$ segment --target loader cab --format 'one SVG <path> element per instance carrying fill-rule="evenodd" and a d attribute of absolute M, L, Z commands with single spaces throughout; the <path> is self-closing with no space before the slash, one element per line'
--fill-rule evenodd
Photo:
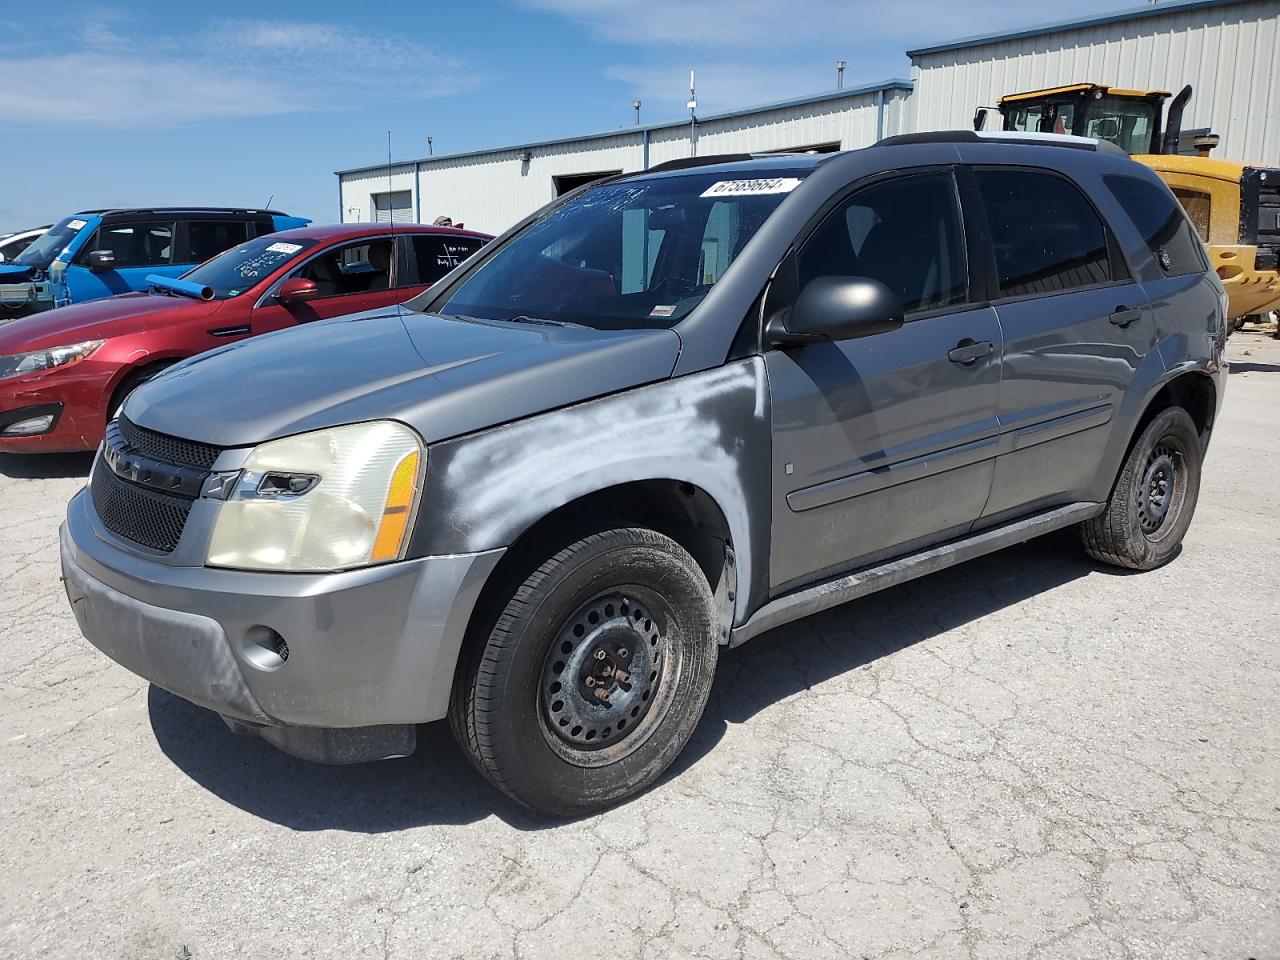
<path fill-rule="evenodd" d="M 1167 91 L 1139 91 L 1114 88 L 1103 85 L 1082 83 L 1062 87 L 1009 95 L 1001 98 L 997 107 L 1003 119 L 1003 130 L 1010 131 L 1068 134 L 1109 141 L 1132 155 L 1164 153 L 1163 118 L 1165 101 L 1172 95 Z"/>

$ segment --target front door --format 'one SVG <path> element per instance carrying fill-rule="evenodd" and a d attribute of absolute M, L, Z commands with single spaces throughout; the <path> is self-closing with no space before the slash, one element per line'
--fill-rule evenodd
<path fill-rule="evenodd" d="M 954 176 L 948 169 L 881 181 L 858 190 L 837 207 L 778 273 L 783 290 L 793 280 L 782 272 L 794 270 L 793 291 L 818 276 L 864 276 L 880 280 L 901 297 L 907 320 L 899 330 L 855 340 L 811 343 L 771 350 L 766 356 L 772 405 L 774 506 L 770 582 L 774 593 L 966 532 L 982 510 L 989 492 L 998 427 L 996 416 L 1002 338 L 993 309 L 970 302 L 965 234 Z"/>
<path fill-rule="evenodd" d="M 151 273 L 174 278 L 190 267 L 179 260 L 175 262 L 176 221 L 170 220 L 104 223 L 81 249 L 67 269 L 65 279 L 71 304 L 146 289 L 145 277 Z M 98 250 L 111 250 L 115 256 L 114 267 L 104 270 L 91 270 L 87 264 L 88 253 Z"/>
<path fill-rule="evenodd" d="M 396 288 L 393 276 L 393 240 L 389 238 L 365 239 L 329 248 L 315 255 L 275 284 L 254 309 L 251 322 L 253 335 L 291 327 L 303 323 L 375 309 L 404 301 L 411 293 Z M 317 284 L 318 295 L 314 300 L 286 305 L 280 304 L 274 293 L 284 279 L 294 277 L 309 279 Z"/>

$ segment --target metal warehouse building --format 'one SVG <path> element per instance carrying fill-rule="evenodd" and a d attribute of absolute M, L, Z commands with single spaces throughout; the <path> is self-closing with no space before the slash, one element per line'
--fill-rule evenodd
<path fill-rule="evenodd" d="M 1280 164 L 1280 0 L 1190 0 L 946 43 L 909 51 L 915 88 L 911 100 L 914 130 L 968 128 L 979 105 L 993 105 L 1001 95 L 1080 82 L 1092 82 L 1132 89 L 1161 89 L 1176 93 L 1188 82 L 1195 91 L 1182 119 L 1184 128 L 1208 128 L 1222 137 L 1214 157 Z"/>
<path fill-rule="evenodd" d="M 611 132 L 414 160 L 389 167 L 385 164 L 338 172 L 343 222 L 383 220 L 430 222 L 442 214 L 464 222 L 468 228 L 498 233 L 564 192 L 604 175 L 645 169 L 660 162 L 691 156 L 689 119 L 660 124 L 630 127 Z M 699 154 L 812 150 L 825 152 L 867 146 L 881 137 L 905 131 L 906 102 L 912 87 L 905 79 L 888 81 L 739 111 L 697 118 L 696 149 Z"/>
<path fill-rule="evenodd" d="M 446 214 L 474 229 L 498 233 L 565 191 L 604 175 L 637 170 L 691 154 L 854 149 L 899 132 L 969 128 L 976 107 L 991 105 L 1004 94 L 1081 82 L 1176 92 L 1189 82 L 1195 91 L 1183 119 L 1184 129 L 1208 128 L 1222 137 L 1216 157 L 1280 164 L 1280 0 L 1179 0 L 1105 15 L 950 42 L 909 51 L 912 79 L 887 81 L 698 119 L 692 144 L 689 119 L 519 145 L 338 171 L 342 221 L 427 222 Z"/>

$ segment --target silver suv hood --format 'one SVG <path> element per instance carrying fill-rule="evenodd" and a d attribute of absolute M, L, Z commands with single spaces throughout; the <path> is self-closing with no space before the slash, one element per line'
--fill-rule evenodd
<path fill-rule="evenodd" d="M 587 328 L 478 320 L 382 310 L 333 319 L 244 341 L 176 364 L 132 394 L 124 407 L 128 418 L 141 426 L 167 434 L 226 447 L 245 446 L 309 430 L 381 418 L 400 419 L 417 429 L 429 443 L 668 377 L 680 352 L 680 338 L 671 330 L 599 331 Z"/>

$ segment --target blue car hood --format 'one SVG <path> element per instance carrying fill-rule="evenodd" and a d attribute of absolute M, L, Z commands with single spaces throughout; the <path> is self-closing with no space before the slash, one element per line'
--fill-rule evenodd
<path fill-rule="evenodd" d="M 671 376 L 681 346 L 678 334 L 666 329 L 601 331 L 585 327 L 511 323 L 382 310 L 351 315 L 262 336 L 203 354 L 169 368 L 131 394 L 123 409 L 131 421 L 154 431 L 225 447 L 246 446 L 313 429 L 383 418 L 402 420 L 430 443 Z"/>
<path fill-rule="evenodd" d="M 33 266 L 18 264 L 0 264 L 0 283 L 16 283 L 30 280 L 38 269 Z"/>

